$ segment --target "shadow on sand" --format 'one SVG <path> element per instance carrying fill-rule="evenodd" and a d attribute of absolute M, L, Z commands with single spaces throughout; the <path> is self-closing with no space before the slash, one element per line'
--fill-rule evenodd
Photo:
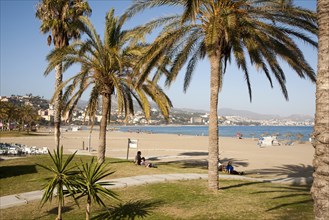
<path fill-rule="evenodd" d="M 274 168 L 270 169 L 256 170 L 250 171 L 250 173 L 258 173 L 261 175 L 268 175 L 280 177 L 281 176 L 286 176 L 286 178 L 281 178 L 287 180 L 288 180 L 293 183 L 291 184 L 296 186 L 301 185 L 311 185 L 313 181 L 312 176 L 314 170 L 313 166 L 307 165 L 307 166 L 303 164 L 295 165 L 287 164 L 289 165 L 278 166 Z"/>

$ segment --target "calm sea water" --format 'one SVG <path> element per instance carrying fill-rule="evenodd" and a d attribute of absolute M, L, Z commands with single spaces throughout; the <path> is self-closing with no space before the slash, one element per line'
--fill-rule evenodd
<path fill-rule="evenodd" d="M 238 133 L 242 133 L 243 137 L 250 138 L 258 138 L 262 136 L 277 135 L 279 139 L 287 139 L 287 135 L 289 132 L 292 136 L 288 137 L 288 139 L 296 139 L 296 134 L 302 134 L 303 136 L 302 140 L 306 141 L 309 139 L 310 135 L 313 131 L 313 126 L 219 126 L 219 136 L 228 137 L 234 137 Z M 189 135 L 208 136 L 208 126 L 117 126 L 116 129 L 119 129 L 119 131 L 128 132 L 142 132 L 155 133 L 176 134 Z"/>

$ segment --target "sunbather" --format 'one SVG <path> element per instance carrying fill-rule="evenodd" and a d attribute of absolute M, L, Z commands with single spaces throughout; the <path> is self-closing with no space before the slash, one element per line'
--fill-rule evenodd
<path fill-rule="evenodd" d="M 238 175 L 242 175 L 245 173 L 243 172 L 239 172 L 233 169 L 235 168 L 232 166 L 232 162 L 230 161 L 229 161 L 226 167 L 226 171 L 230 174 Z"/>

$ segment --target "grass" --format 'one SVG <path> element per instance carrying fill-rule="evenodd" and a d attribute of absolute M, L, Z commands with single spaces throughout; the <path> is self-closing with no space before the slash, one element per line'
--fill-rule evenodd
<path fill-rule="evenodd" d="M 313 203 L 307 186 L 300 187 L 266 183 L 225 180 L 220 181 L 221 187 L 220 191 L 212 192 L 207 190 L 207 180 L 192 180 L 188 181 L 178 181 L 137 186 L 114 190 L 118 195 L 121 201 L 107 200 L 108 206 L 120 206 L 121 215 L 127 214 L 136 218 L 141 217 L 147 219 L 270 219 L 313 219 Z M 0 162 L 0 175 L 1 196 L 25 191 L 40 190 L 40 179 L 47 176 L 46 171 L 34 164 L 37 163 L 49 164 L 50 160 L 47 156 L 32 156 L 24 158 Z M 146 168 L 133 165 L 132 162 L 116 159 L 108 159 L 109 165 L 115 172 L 110 178 L 116 178 L 129 176 L 166 173 L 180 173 L 184 172 L 207 173 L 206 167 L 202 164 L 191 162 L 158 163 L 159 168 Z M 26 205 L 1 210 L 0 219 L 55 219 L 57 212 L 56 204 L 54 200 L 52 203 L 47 203 L 41 208 L 38 202 L 33 202 Z M 72 200 L 68 198 L 65 203 L 63 219 L 84 219 L 85 200 L 80 201 L 80 209 Z M 99 213 L 102 209 L 94 204 L 92 208 L 92 217 Z M 77 156 L 74 161 L 91 161 L 89 156 Z M 121 219 L 128 219 L 121 216 Z"/>
<path fill-rule="evenodd" d="M 17 159 L 4 160 L 0 161 L 0 196 L 14 194 L 31 191 L 40 190 L 44 182 L 40 181 L 49 175 L 49 173 L 41 167 L 36 165 L 38 163 L 45 165 L 51 165 L 51 161 L 49 155 L 32 155 L 30 156 L 24 156 Z M 117 178 L 141 175 L 155 174 L 176 173 L 206 173 L 207 169 L 206 165 L 201 163 L 197 163 L 193 161 L 185 161 L 174 163 L 156 163 L 159 168 L 154 168 L 146 169 L 140 166 L 136 166 L 130 161 L 118 159 L 108 159 L 107 157 L 106 161 L 111 170 L 116 172 L 109 178 Z M 91 162 L 91 156 L 84 156 L 76 155 L 72 165 L 81 163 L 81 161 L 86 162 Z"/>
<path fill-rule="evenodd" d="M 207 181 L 203 180 L 191 180 L 189 181 L 179 181 L 139 186 L 122 189 L 114 189 L 118 194 L 121 201 L 108 201 L 108 206 L 112 205 L 117 206 L 119 202 L 123 210 L 123 214 L 130 215 L 140 207 L 150 207 L 143 213 L 139 215 L 137 211 L 135 217 L 142 215 L 146 219 L 228 219 L 292 219 L 313 219 L 313 213 L 312 208 L 313 204 L 307 187 L 297 187 L 285 186 L 267 183 L 261 183 L 238 181 L 231 181 L 225 180 L 221 181 L 223 189 L 215 193 L 207 190 Z M 38 208 L 39 202 L 34 202 L 18 208 L 9 208 L 1 211 L 1 219 L 27 219 L 26 216 L 30 219 L 55 219 L 56 215 L 56 206 L 54 200 L 53 203 L 48 203 L 42 208 Z M 63 219 L 84 219 L 84 213 L 85 201 L 80 201 L 80 208 L 77 207 L 72 200 L 67 200 L 63 215 Z M 92 215 L 94 216 L 102 210 L 98 206 L 92 205 Z"/>

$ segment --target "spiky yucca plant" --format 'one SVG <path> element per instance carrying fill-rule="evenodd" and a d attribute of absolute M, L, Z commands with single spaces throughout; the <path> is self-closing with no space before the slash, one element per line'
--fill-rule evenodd
<path fill-rule="evenodd" d="M 57 196 L 58 204 L 58 211 L 57 220 L 62 220 L 62 209 L 64 202 L 65 195 L 74 195 L 75 191 L 74 186 L 76 185 L 75 181 L 75 177 L 78 173 L 75 166 L 71 166 L 71 163 L 76 153 L 76 152 L 68 156 L 66 160 L 64 159 L 63 154 L 63 146 L 60 147 L 62 148 L 54 150 L 52 155 L 48 149 L 48 153 L 50 157 L 52 162 L 52 166 L 47 166 L 40 164 L 36 164 L 39 166 L 47 170 L 51 173 L 51 177 L 46 178 L 47 184 L 45 184 L 43 188 L 44 192 L 40 203 L 42 207 L 47 201 L 51 202 L 55 194 Z"/>
<path fill-rule="evenodd" d="M 92 200 L 99 205 L 106 207 L 105 202 L 104 204 L 103 198 L 117 199 L 117 195 L 111 190 L 105 187 L 107 186 L 114 185 L 108 181 L 100 181 L 114 173 L 114 172 L 109 170 L 107 165 L 102 163 L 102 164 L 96 162 L 93 157 L 90 163 L 82 163 L 82 166 L 78 168 L 79 170 L 79 174 L 76 178 L 76 183 L 77 183 L 76 187 L 78 194 L 77 199 L 83 197 L 87 197 L 86 214 L 86 220 L 90 219 L 91 208 Z"/>

